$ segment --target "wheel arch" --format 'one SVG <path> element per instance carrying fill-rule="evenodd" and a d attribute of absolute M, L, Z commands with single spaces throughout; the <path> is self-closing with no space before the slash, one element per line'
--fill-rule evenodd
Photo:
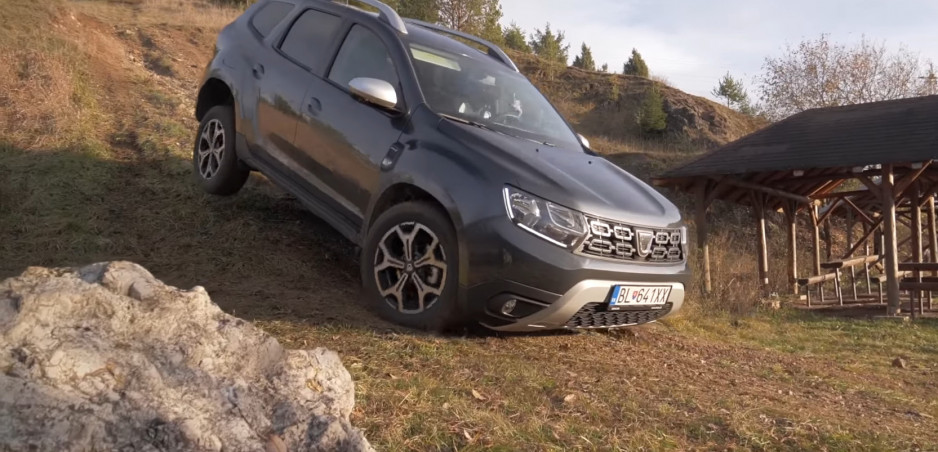
<path fill-rule="evenodd" d="M 199 92 L 197 100 L 195 115 L 197 120 L 201 121 L 209 110 L 215 106 L 222 105 L 235 106 L 235 100 L 233 91 L 228 83 L 216 77 L 211 77 L 206 80 Z"/>

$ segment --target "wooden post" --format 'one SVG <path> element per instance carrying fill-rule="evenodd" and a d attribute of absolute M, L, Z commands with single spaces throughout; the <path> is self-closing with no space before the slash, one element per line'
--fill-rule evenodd
<path fill-rule="evenodd" d="M 852 250 L 854 246 L 853 239 L 855 225 L 854 220 L 854 214 L 852 209 L 848 208 L 846 210 L 846 223 L 847 229 L 846 233 L 847 245 L 847 250 Z M 853 300 L 858 301 L 857 283 L 856 276 L 856 269 L 852 265 L 850 269 L 851 275 L 851 282 L 853 290 Z M 850 253 L 847 258 L 853 257 L 854 253 Z"/>
<path fill-rule="evenodd" d="M 930 195 L 927 201 L 928 223 L 928 232 L 930 240 L 930 247 L 931 261 L 938 263 L 938 227 L 936 227 L 936 209 L 935 205 L 936 199 L 934 195 Z M 932 298 L 935 294 L 933 293 L 929 295 L 928 304 L 929 310 L 932 310 Z M 932 276 L 938 276 L 938 272 L 934 272 Z"/>
<path fill-rule="evenodd" d="M 921 196 L 918 185 L 911 188 L 909 195 L 912 209 L 912 239 L 911 243 L 912 249 L 912 258 L 914 262 L 923 262 L 923 234 L 922 225 Z M 910 309 L 914 315 L 915 306 L 913 300 L 918 297 L 920 310 L 924 314 L 923 292 L 916 290 L 911 292 L 910 299 Z M 921 275 L 916 274 L 917 278 Z"/>
<path fill-rule="evenodd" d="M 885 237 L 884 244 L 884 271 L 887 281 L 887 315 L 897 315 L 901 314 L 899 280 L 896 217 L 896 203 L 894 189 L 895 182 L 893 169 L 892 165 L 882 165 L 882 181 L 880 185 L 881 193 L 882 214 L 884 218 L 883 228 Z"/>
<path fill-rule="evenodd" d="M 816 204 L 813 204 L 811 212 L 813 228 L 814 250 L 814 275 L 821 275 L 821 266 L 820 268 L 821 260 L 820 256 L 821 254 L 820 236 L 819 223 L 818 225 L 819 218 L 818 209 Z"/>
<path fill-rule="evenodd" d="M 833 241 L 831 223 L 831 216 L 828 216 L 824 223 L 824 238 L 826 249 L 826 261 L 830 261 L 833 260 Z"/>
<path fill-rule="evenodd" d="M 702 259 L 704 292 L 708 294 L 712 292 L 712 285 L 710 261 L 709 248 L 709 227 L 707 219 L 707 213 L 709 206 L 707 188 L 707 181 L 702 181 L 698 188 L 698 195 L 696 212 L 697 247 Z"/>
<path fill-rule="evenodd" d="M 792 202 L 787 205 L 786 212 L 786 218 L 788 222 L 789 260 L 789 277 L 793 290 L 793 294 L 798 295 L 800 291 L 798 281 L 797 238 L 797 211 L 798 205 Z"/>
<path fill-rule="evenodd" d="M 867 284 L 867 295 L 872 295 L 872 291 L 870 269 L 874 265 L 873 263 L 869 263 L 864 265 L 864 271 Z M 871 253 L 869 237 L 869 234 L 868 234 L 870 226 L 863 222 L 863 229 L 865 238 L 864 241 L 864 249 L 865 255 L 870 255 Z"/>
<path fill-rule="evenodd" d="M 760 284 L 762 285 L 764 295 L 768 295 L 768 288 L 769 284 L 768 271 L 767 240 L 765 211 L 764 200 L 764 196 L 760 194 L 752 193 L 753 207 L 755 211 L 758 233 L 757 237 L 758 241 L 759 261 L 758 260 Z"/>

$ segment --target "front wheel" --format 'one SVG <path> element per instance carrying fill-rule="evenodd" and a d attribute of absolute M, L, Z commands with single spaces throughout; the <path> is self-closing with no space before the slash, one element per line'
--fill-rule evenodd
<path fill-rule="evenodd" d="M 250 172 L 238 159 L 235 147 L 235 135 L 234 114 L 231 106 L 215 106 L 208 111 L 201 121 L 193 153 L 193 163 L 196 176 L 204 191 L 211 194 L 224 196 L 231 195 L 239 191 L 245 183 Z"/>
<path fill-rule="evenodd" d="M 365 296 L 379 315 L 392 322 L 414 328 L 435 331 L 444 331 L 458 326 L 462 321 L 457 303 L 458 267 L 458 249 L 455 231 L 445 213 L 433 205 L 419 202 L 408 202 L 393 207 L 381 214 L 373 226 L 362 251 L 361 272 Z"/>

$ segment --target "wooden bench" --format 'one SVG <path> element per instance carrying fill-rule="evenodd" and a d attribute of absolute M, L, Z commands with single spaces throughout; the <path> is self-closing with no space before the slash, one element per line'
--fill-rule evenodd
<path fill-rule="evenodd" d="M 938 272 L 938 263 L 930 262 L 906 262 L 899 264 L 900 273 L 902 273 L 900 284 L 900 290 L 907 291 L 910 293 L 910 310 L 913 316 L 915 315 L 914 301 L 917 295 L 919 303 L 919 312 L 924 313 L 925 309 L 925 299 L 928 299 L 928 309 L 932 309 L 932 292 L 938 292 L 938 277 L 928 277 L 921 275 L 926 272 Z"/>
<path fill-rule="evenodd" d="M 800 279 L 797 280 L 798 284 L 807 288 L 806 293 L 808 307 L 811 307 L 812 303 L 811 294 L 811 289 L 806 287 L 816 285 L 818 286 L 819 297 L 822 304 L 825 300 L 825 297 L 823 289 L 823 283 L 838 279 L 838 273 L 827 273 L 829 274 L 818 275 Z M 836 286 L 840 286 L 838 282 Z"/>

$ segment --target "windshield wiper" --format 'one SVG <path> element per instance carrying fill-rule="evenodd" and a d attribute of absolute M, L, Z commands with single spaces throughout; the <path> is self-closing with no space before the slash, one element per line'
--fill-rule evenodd
<path fill-rule="evenodd" d="M 482 123 L 442 113 L 440 113 L 441 116 L 447 119 L 464 124 L 473 126 L 511 137 L 525 140 L 551 147 L 557 147 L 553 144 L 548 142 L 544 142 L 520 136 L 507 133 Z"/>

